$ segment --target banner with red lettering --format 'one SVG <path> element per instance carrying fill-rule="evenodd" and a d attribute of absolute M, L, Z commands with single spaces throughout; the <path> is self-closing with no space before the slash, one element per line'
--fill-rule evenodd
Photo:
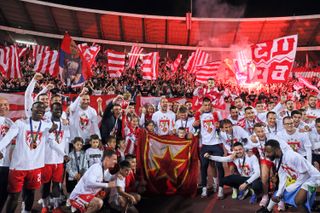
<path fill-rule="evenodd" d="M 252 45 L 251 47 L 252 53 L 252 60 L 255 66 L 255 71 L 250 73 L 249 80 L 250 82 L 273 83 L 281 83 L 287 81 L 288 77 L 293 65 L 296 53 L 298 38 L 297 34 L 289 36 L 278 38 L 271 41 L 264 42 Z"/>
<path fill-rule="evenodd" d="M 140 135 L 138 143 L 137 158 L 138 167 L 141 171 L 138 172 L 142 174 L 143 178 L 147 183 L 147 192 L 153 195 L 159 194 L 166 195 L 180 194 L 186 196 L 193 196 L 196 194 L 198 173 L 198 146 L 197 137 L 192 140 L 181 139 L 176 136 L 158 136 L 145 132 Z"/>

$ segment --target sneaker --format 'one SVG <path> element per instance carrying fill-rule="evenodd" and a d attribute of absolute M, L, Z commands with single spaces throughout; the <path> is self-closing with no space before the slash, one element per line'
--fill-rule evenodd
<path fill-rule="evenodd" d="M 205 187 L 202 188 L 201 198 L 206 198 L 207 196 L 207 188 Z"/>
<path fill-rule="evenodd" d="M 257 213 L 270 213 L 272 212 L 268 211 L 269 210 L 265 207 L 262 207 L 255 212 Z"/>
<path fill-rule="evenodd" d="M 278 204 L 278 211 L 285 211 L 285 204 L 283 200 L 281 200 Z"/>
<path fill-rule="evenodd" d="M 221 200 L 224 198 L 224 192 L 222 187 L 219 187 L 218 192 L 218 199 Z"/>
<path fill-rule="evenodd" d="M 70 201 L 71 200 L 67 199 L 66 204 L 67 207 L 70 207 L 71 205 Z"/>
<path fill-rule="evenodd" d="M 256 194 L 252 194 L 249 202 L 250 204 L 254 204 L 257 203 L 257 198 Z"/>
<path fill-rule="evenodd" d="M 43 207 L 41 210 L 41 213 L 49 213 L 49 209 L 47 207 Z"/>
<path fill-rule="evenodd" d="M 263 195 L 261 200 L 259 204 L 259 206 L 264 207 L 266 207 L 268 203 L 269 199 L 269 197 L 266 193 L 266 195 Z"/>
<path fill-rule="evenodd" d="M 77 209 L 72 206 L 71 209 L 71 211 L 72 213 L 77 212 Z"/>
<path fill-rule="evenodd" d="M 60 209 L 62 208 L 56 208 L 52 210 L 52 213 L 65 213 Z"/>
<path fill-rule="evenodd" d="M 238 198 L 238 200 L 244 200 L 247 195 L 249 192 L 249 190 L 247 189 L 243 191 L 239 191 Z"/>
<path fill-rule="evenodd" d="M 237 199 L 238 194 L 238 190 L 236 188 L 232 188 L 232 199 Z"/>

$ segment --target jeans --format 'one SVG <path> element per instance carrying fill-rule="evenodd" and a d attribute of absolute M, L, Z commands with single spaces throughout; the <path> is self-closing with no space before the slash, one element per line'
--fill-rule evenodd
<path fill-rule="evenodd" d="M 251 177 L 246 177 L 238 175 L 232 175 L 224 177 L 223 177 L 219 183 L 219 186 L 222 187 L 225 185 L 229 186 L 233 188 L 237 188 L 238 189 L 241 184 L 242 184 L 250 178 Z M 253 189 L 256 195 L 262 191 L 262 183 L 260 178 L 258 178 L 249 185 L 251 189 Z"/>
<path fill-rule="evenodd" d="M 207 153 L 217 156 L 223 156 L 224 154 L 224 152 L 221 146 L 219 144 L 217 145 L 203 145 L 201 148 L 200 154 L 201 168 L 201 186 L 206 187 L 207 183 L 207 172 L 210 160 L 206 158 L 204 158 L 204 154 Z M 215 162 L 216 167 L 218 171 L 219 182 L 224 176 L 224 170 L 223 166 L 221 162 Z"/>

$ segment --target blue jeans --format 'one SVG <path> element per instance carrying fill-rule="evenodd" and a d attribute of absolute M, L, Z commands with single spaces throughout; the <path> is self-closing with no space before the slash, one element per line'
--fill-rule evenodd
<path fill-rule="evenodd" d="M 200 154 L 201 168 L 201 185 L 202 187 L 206 187 L 207 183 L 207 172 L 210 160 L 206 158 L 204 158 L 204 154 L 207 153 L 208 153 L 211 155 L 219 156 L 223 156 L 224 154 L 224 152 L 221 146 L 219 145 L 203 145 L 201 148 Z M 218 171 L 219 182 L 224 176 L 224 170 L 223 166 L 221 162 L 215 162 L 216 167 Z"/>

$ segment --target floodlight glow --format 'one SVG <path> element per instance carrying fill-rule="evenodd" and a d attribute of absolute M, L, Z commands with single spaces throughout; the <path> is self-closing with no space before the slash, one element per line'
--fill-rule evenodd
<path fill-rule="evenodd" d="M 17 43 L 29 45 L 37 45 L 37 43 L 33 41 L 19 40 L 14 41 Z"/>

